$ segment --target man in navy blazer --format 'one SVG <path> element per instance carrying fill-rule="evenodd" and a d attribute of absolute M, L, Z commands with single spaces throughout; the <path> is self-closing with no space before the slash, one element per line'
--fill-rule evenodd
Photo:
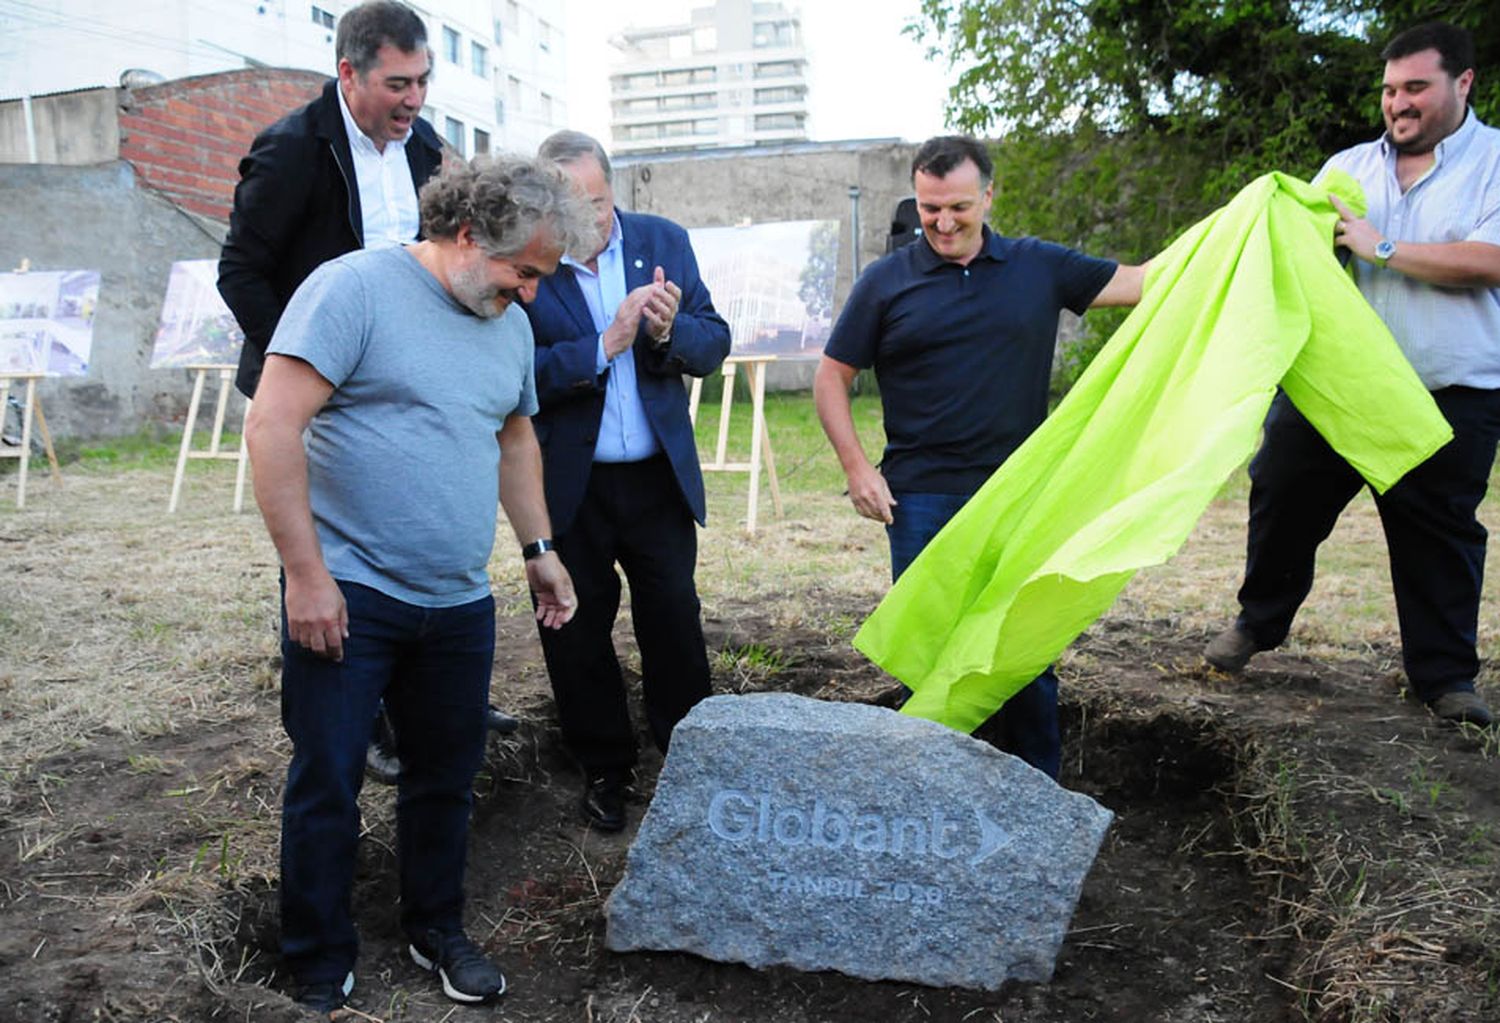
<path fill-rule="evenodd" d="M 730 334 L 699 274 L 686 231 L 663 218 L 615 210 L 608 157 L 596 139 L 565 130 L 544 140 L 538 155 L 557 162 L 596 209 L 600 249 L 587 261 L 565 259 L 555 275 L 540 282 L 535 300 L 526 309 L 535 337 L 539 412 L 533 421 L 543 450 L 545 489 L 556 539 L 522 538 L 529 556 L 555 546 L 576 587 L 580 611 L 562 630 L 542 630 L 542 643 L 565 742 L 587 776 L 582 808 L 586 820 L 603 831 L 618 831 L 625 823 L 625 795 L 637 754 L 623 680 L 611 636 L 621 594 L 617 562 L 630 583 L 633 627 L 641 657 L 644 704 L 654 741 L 665 752 L 674 725 L 711 690 L 695 583 L 696 525 L 705 522 L 704 486 L 689 416 L 684 374 L 701 377 L 717 369 L 730 350 Z"/>

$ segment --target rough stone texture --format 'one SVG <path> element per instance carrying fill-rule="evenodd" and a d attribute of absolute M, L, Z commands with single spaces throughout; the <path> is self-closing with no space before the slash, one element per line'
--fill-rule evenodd
<path fill-rule="evenodd" d="M 1085 796 L 1063 789 L 1024 762 L 946 727 L 873 706 L 828 703 L 788 694 L 710 697 L 679 724 L 653 800 L 629 854 L 625 876 L 607 901 L 607 944 L 612 950 L 682 950 L 719 960 L 844 972 L 853 976 L 995 990 L 1007 979 L 1048 981 L 1079 893 L 1113 814 Z"/>

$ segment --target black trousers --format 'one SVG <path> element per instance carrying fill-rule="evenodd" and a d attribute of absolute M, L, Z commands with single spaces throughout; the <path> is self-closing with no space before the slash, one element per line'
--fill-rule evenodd
<path fill-rule="evenodd" d="M 573 580 L 580 605 L 574 618 L 560 630 L 539 629 L 566 746 L 587 772 L 629 769 L 638 754 L 622 676 L 611 635 L 620 602 L 621 584 L 616 564 L 623 570 L 630 587 L 633 629 L 640 654 L 645 709 L 655 744 L 665 753 L 673 727 L 710 691 L 710 674 L 694 580 L 697 528 L 664 454 L 636 463 L 594 463 L 583 502 L 569 530 L 555 538 L 557 551 Z"/>
<path fill-rule="evenodd" d="M 1455 439 L 1375 500 L 1386 536 L 1406 673 L 1416 696 L 1426 701 L 1455 690 L 1472 690 L 1479 665 L 1475 644 L 1487 535 L 1475 514 L 1485 495 L 1500 436 L 1500 391 L 1450 387 L 1432 393 L 1454 431 Z M 1281 644 L 1313 582 L 1316 551 L 1364 480 L 1331 448 L 1283 394 L 1278 394 L 1267 417 L 1263 446 L 1252 461 L 1246 578 L 1238 595 L 1242 608 L 1237 624 L 1265 648 Z"/>

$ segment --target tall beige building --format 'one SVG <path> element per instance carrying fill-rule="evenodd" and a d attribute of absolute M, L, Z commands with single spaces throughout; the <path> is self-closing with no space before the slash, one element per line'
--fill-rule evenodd
<path fill-rule="evenodd" d="M 775 1 L 717 0 L 712 5 L 693 9 L 687 24 L 627 29 L 611 42 L 622 55 L 610 74 L 612 152 L 623 155 L 689 148 L 713 148 L 798 141 L 807 139 L 807 57 L 803 42 L 800 12 Z"/>

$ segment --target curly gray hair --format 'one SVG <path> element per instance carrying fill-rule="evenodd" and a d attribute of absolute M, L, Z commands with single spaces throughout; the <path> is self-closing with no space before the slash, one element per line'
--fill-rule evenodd
<path fill-rule="evenodd" d="M 539 228 L 544 228 L 561 248 L 578 258 L 598 248 L 597 230 L 589 205 L 577 195 L 568 177 L 549 161 L 500 154 L 466 161 L 452 158 L 420 192 L 421 229 L 427 238 L 452 239 L 466 223 L 479 246 L 492 258 L 512 257 L 525 249 Z"/>

